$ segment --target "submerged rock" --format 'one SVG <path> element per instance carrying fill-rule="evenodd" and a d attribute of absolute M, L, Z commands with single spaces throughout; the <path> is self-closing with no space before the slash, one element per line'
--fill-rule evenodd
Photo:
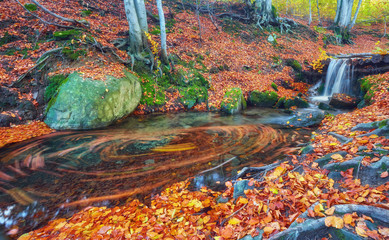
<path fill-rule="evenodd" d="M 132 74 L 125 72 L 126 76 L 120 79 L 108 75 L 106 81 L 94 80 L 82 77 L 76 71 L 68 76 L 67 81 L 59 88 L 57 96 L 51 99 L 48 105 L 45 123 L 54 129 L 89 129 L 105 127 L 122 118 L 130 114 L 137 106 L 140 100 L 142 92 L 140 84 L 137 78 Z"/>
<path fill-rule="evenodd" d="M 288 120 L 288 124 L 289 126 L 298 127 L 307 127 L 312 126 L 319 125 L 324 118 L 325 116 L 323 112 L 321 111 L 314 111 L 310 112 L 305 112 L 301 113 L 299 112 L 294 116 Z"/>
<path fill-rule="evenodd" d="M 221 105 L 221 111 L 228 114 L 236 114 L 240 112 L 247 107 L 247 104 L 242 92 L 243 91 L 239 88 L 233 88 L 225 93 Z"/>

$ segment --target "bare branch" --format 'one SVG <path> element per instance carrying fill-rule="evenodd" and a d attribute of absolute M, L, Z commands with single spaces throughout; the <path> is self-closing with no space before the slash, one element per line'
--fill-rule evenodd
<path fill-rule="evenodd" d="M 64 21 L 73 23 L 78 24 L 85 26 L 85 23 L 83 23 L 74 19 L 70 19 L 59 15 L 49 10 L 42 5 L 38 2 L 35 0 L 30 0 L 39 7 L 45 12 L 51 15 Z"/>

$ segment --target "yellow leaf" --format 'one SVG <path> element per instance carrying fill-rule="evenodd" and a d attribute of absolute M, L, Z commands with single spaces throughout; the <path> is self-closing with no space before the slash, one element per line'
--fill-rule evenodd
<path fill-rule="evenodd" d="M 227 222 L 232 225 L 240 224 L 241 220 L 238 219 L 234 217 L 235 218 L 232 218 Z"/>
<path fill-rule="evenodd" d="M 278 189 L 274 188 L 269 188 L 270 191 L 274 194 L 278 194 Z"/>
<path fill-rule="evenodd" d="M 277 178 L 283 174 L 286 170 L 286 169 L 280 166 L 276 168 L 273 173 L 273 176 Z"/>
<path fill-rule="evenodd" d="M 333 215 L 335 210 L 335 207 L 330 207 L 332 208 L 327 209 L 325 212 L 326 215 Z"/>
<path fill-rule="evenodd" d="M 242 204 L 247 204 L 248 203 L 248 199 L 244 198 L 240 198 L 238 202 Z"/>
<path fill-rule="evenodd" d="M 374 134 L 370 136 L 369 137 L 369 138 L 374 139 L 380 137 L 378 135 Z"/>
<path fill-rule="evenodd" d="M 334 154 L 330 157 L 335 160 L 340 160 L 338 161 L 343 160 L 343 156 L 339 154 Z"/>
<path fill-rule="evenodd" d="M 346 224 L 350 225 L 353 221 L 352 214 L 348 213 L 344 215 L 343 218 L 343 219 L 345 223 Z"/>
<path fill-rule="evenodd" d="M 359 235 L 363 237 L 368 237 L 368 235 L 367 235 L 365 230 L 362 228 L 357 226 L 356 228 L 355 226 L 356 233 Z"/>

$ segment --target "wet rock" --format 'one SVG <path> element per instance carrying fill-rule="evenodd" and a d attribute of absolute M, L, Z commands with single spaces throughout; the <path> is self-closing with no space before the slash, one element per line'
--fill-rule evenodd
<path fill-rule="evenodd" d="M 226 203 L 230 200 L 228 199 L 230 198 L 224 197 L 221 195 L 219 195 L 216 200 L 217 203 Z"/>
<path fill-rule="evenodd" d="M 334 110 L 334 108 L 333 108 L 329 105 L 325 103 L 321 102 L 320 102 L 318 106 L 319 109 L 324 110 Z"/>
<path fill-rule="evenodd" d="M 300 113 L 302 112 L 297 112 L 294 117 L 290 118 L 288 121 L 290 126 L 297 127 L 306 127 L 319 125 L 324 118 L 325 117 L 323 112 L 321 111 L 314 111 L 310 112 L 306 112 Z"/>
<path fill-rule="evenodd" d="M 314 149 L 312 145 L 308 145 L 308 146 L 302 148 L 300 152 L 302 154 L 309 154 L 314 152 Z"/>
<path fill-rule="evenodd" d="M 352 109 L 356 107 L 357 105 L 357 99 L 351 96 L 347 95 L 348 94 L 335 93 L 330 99 L 329 105 L 330 105 L 336 108 L 343 109 Z"/>
<path fill-rule="evenodd" d="M 7 87 L 0 86 L 0 112 L 5 111 L 10 108 L 16 107 L 18 102 L 18 95 L 16 92 L 12 92 L 10 89 L 6 88 Z"/>
<path fill-rule="evenodd" d="M 309 103 L 305 100 L 300 97 L 296 97 L 293 99 L 289 99 L 285 100 L 284 106 L 285 108 L 289 108 L 293 106 L 296 106 L 298 108 L 305 108 L 309 107 Z"/>
<path fill-rule="evenodd" d="M 142 92 L 138 79 L 132 74 L 125 72 L 125 77 L 118 79 L 111 76 L 106 76 L 107 80 L 103 81 L 89 79 L 81 77 L 76 71 L 68 76 L 68 80 L 60 87 L 57 96 L 51 99 L 48 105 L 47 114 L 45 121 L 52 129 L 90 129 L 108 126 L 117 120 L 130 114 L 137 106 L 140 100 Z"/>
<path fill-rule="evenodd" d="M 371 164 L 370 167 L 374 169 L 378 169 L 387 170 L 389 167 L 389 157 L 385 156 L 383 157 L 378 161 Z"/>
<path fill-rule="evenodd" d="M 364 158 L 363 156 L 359 156 L 344 162 L 337 162 L 326 164 L 321 168 L 326 169 L 330 171 L 344 171 L 351 168 L 354 168 L 355 171 L 359 167 L 362 160 Z"/>
<path fill-rule="evenodd" d="M 249 180 L 240 180 L 242 181 L 237 181 L 234 185 L 234 187 L 233 198 L 236 199 L 241 196 L 243 197 L 247 197 L 246 196 L 244 192 L 244 191 L 250 189 L 254 189 L 254 186 L 249 186 Z"/>
<path fill-rule="evenodd" d="M 246 101 L 240 88 L 234 88 L 226 92 L 221 103 L 221 111 L 227 114 L 236 114 L 240 112 L 247 107 Z"/>
<path fill-rule="evenodd" d="M 250 234 L 245 236 L 246 237 L 244 237 L 239 240 L 261 240 L 263 239 L 263 235 L 264 231 L 261 229 L 258 228 L 256 229 L 259 233 L 260 234 L 254 237 L 253 238 Z"/>
<path fill-rule="evenodd" d="M 337 140 L 343 144 L 353 141 L 352 140 L 351 138 L 348 138 L 344 136 L 333 132 L 329 132 L 328 135 L 334 136 Z"/>
<path fill-rule="evenodd" d="M 335 154 L 339 154 L 343 157 L 345 157 L 347 154 L 348 153 L 344 151 L 340 151 L 338 152 L 330 153 L 326 155 L 321 158 L 317 159 L 315 162 L 319 164 L 320 168 L 321 167 L 327 164 L 332 160 L 331 156 Z"/>
<path fill-rule="evenodd" d="M 370 136 L 373 135 L 389 137 L 389 125 L 382 127 L 375 129 L 375 130 L 365 134 L 359 135 L 358 137 Z"/>
<path fill-rule="evenodd" d="M 386 120 L 372 122 L 368 123 L 362 123 L 357 125 L 350 130 L 352 131 L 368 131 L 379 128 L 379 127 L 383 127 L 387 125 L 389 125 L 389 119 L 384 119 Z"/>
<path fill-rule="evenodd" d="M 248 103 L 253 106 L 260 107 L 274 107 L 278 100 L 278 95 L 277 93 L 273 91 L 269 92 L 270 91 L 263 92 L 257 91 L 259 90 L 253 90 L 249 95 Z"/>

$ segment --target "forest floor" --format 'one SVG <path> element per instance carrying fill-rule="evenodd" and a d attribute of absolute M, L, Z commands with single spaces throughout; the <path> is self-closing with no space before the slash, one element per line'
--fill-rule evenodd
<path fill-rule="evenodd" d="M 293 222 L 302 224 L 307 219 L 324 219 L 325 226 L 337 229 L 345 229 L 360 236 L 381 239 L 389 237 L 389 226 L 379 222 L 371 228 L 372 216 L 357 209 L 340 215 L 333 206 L 340 204 L 355 204 L 375 207 L 384 210 L 389 208 L 388 199 L 389 184 L 387 166 L 376 169 L 367 176 L 376 179 L 375 184 L 367 184 L 361 175 L 373 164 L 382 160 L 388 154 L 389 142 L 387 138 L 378 134 L 361 135 L 375 130 L 352 131 L 357 124 L 381 121 L 389 118 L 389 73 L 369 77 L 373 96 L 371 105 L 351 112 L 325 118 L 312 141 L 313 153 L 291 155 L 277 167 L 261 173 L 260 177 L 249 179 L 244 195 L 233 197 L 238 182 L 227 182 L 225 192 L 215 192 L 205 188 L 194 193 L 187 189 L 188 181 L 175 184 L 154 198 L 149 207 L 135 200 L 125 206 L 112 208 L 98 207 L 89 207 L 67 219 L 57 219 L 40 229 L 24 235 L 19 239 L 87 238 L 106 239 L 119 239 L 123 237 L 134 239 L 238 239 L 250 234 L 254 237 L 260 234 L 268 238 L 287 230 Z M 203 111 L 218 109 L 225 92 L 234 87 L 241 87 L 246 97 L 251 90 L 272 91 L 272 83 L 277 84 L 279 97 L 292 97 L 302 92 L 306 97 L 309 84 L 296 80 L 297 72 L 285 63 L 287 59 L 297 60 L 305 71 L 312 70 L 312 63 L 322 55 L 320 48 L 331 54 L 342 54 L 371 52 L 378 47 L 387 48 L 388 38 L 382 38 L 382 25 L 357 26 L 352 30 L 354 45 L 336 45 L 328 43 L 328 37 L 333 35 L 328 29 L 308 26 L 304 20 L 294 19 L 302 25 L 290 33 L 282 34 L 273 29 L 263 31 L 242 23 L 225 19 L 212 22 L 208 16 L 200 16 L 201 38 L 197 16 L 186 10 L 177 12 L 177 6 L 164 7 L 168 25 L 168 53 L 178 57 L 183 64 L 176 65 L 176 70 L 187 72 L 199 71 L 212 84 L 208 90 L 208 106 L 204 103 L 196 105 L 192 110 Z M 25 74 L 46 51 L 56 48 L 58 39 L 52 38 L 56 27 L 43 24 L 15 2 L 1 1 L 0 5 L 1 15 L 0 34 L 1 38 L 0 85 L 6 86 L 15 82 L 21 75 Z M 90 32 L 101 45 L 113 48 L 112 40 L 127 37 L 128 29 L 122 1 L 101 2 L 95 1 L 70 2 L 41 0 L 41 4 L 65 17 L 86 19 L 91 25 Z M 89 77 L 100 78 L 102 72 L 121 75 L 124 65 L 112 61 L 112 56 L 96 51 L 91 51 L 85 56 L 80 56 L 87 64 L 77 68 L 71 68 L 68 60 L 51 67 L 51 75 L 77 70 Z M 0 147 L 54 131 L 41 122 L 32 120 L 24 125 L 0 128 Z M 181 93 L 166 91 L 166 101 L 161 105 L 149 106 L 143 103 L 136 109 L 135 114 L 144 114 L 153 111 L 167 112 L 188 110 L 177 101 Z M 340 178 L 328 178 L 329 171 L 316 161 L 327 154 L 331 156 L 327 164 L 347 162 L 359 156 L 364 156 L 357 167 L 339 170 Z M 34 92 L 27 87 L 14 88 L 20 99 L 31 100 L 38 109 L 42 103 L 34 99 Z M 45 79 L 27 75 L 24 81 L 26 86 L 45 83 Z M 150 22 L 150 30 L 152 41 L 159 42 L 157 22 Z M 126 52 L 116 48 L 118 56 L 128 61 Z M 270 33 L 276 33 L 276 43 L 267 42 Z M 347 137 L 350 141 L 344 143 L 332 133 Z M 40 11 L 33 11 L 46 19 L 54 20 Z M 153 14 L 157 13 L 155 6 L 147 6 Z M 85 37 L 79 36 L 80 44 L 86 44 Z M 87 60 L 99 58 L 103 64 Z M 10 234 L 21 235 L 15 228 Z M 87 9 L 101 9 L 87 12 Z"/>

